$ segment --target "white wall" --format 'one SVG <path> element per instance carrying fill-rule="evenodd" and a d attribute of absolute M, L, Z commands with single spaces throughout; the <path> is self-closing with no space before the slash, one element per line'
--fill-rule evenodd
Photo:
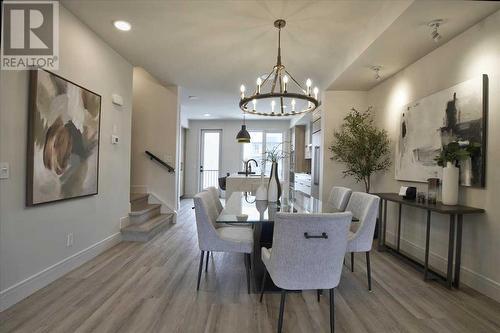
<path fill-rule="evenodd" d="M 331 159 L 332 154 L 329 148 L 333 142 L 334 132 L 339 130 L 343 122 L 344 117 L 348 114 L 353 107 L 359 110 L 366 110 L 367 106 L 367 92 L 359 91 L 326 91 L 323 98 L 322 127 L 323 138 L 322 147 L 323 152 L 322 155 L 323 162 L 322 167 L 323 172 L 322 177 L 322 191 L 321 196 L 322 200 L 327 200 L 332 186 L 345 186 L 351 188 L 356 191 L 364 191 L 364 185 L 361 183 L 356 183 L 352 177 L 344 177 L 342 173 L 344 169 L 344 165 Z"/>
<path fill-rule="evenodd" d="M 242 121 L 238 120 L 190 120 L 186 135 L 186 144 L 185 187 L 185 196 L 190 197 L 198 192 L 198 183 L 200 159 L 200 135 L 202 129 L 222 129 L 222 160 L 221 164 L 220 175 L 224 175 L 227 173 L 233 173 L 242 170 L 243 145 L 236 142 L 236 134 L 241 130 Z M 288 140 L 290 122 L 287 120 L 246 120 L 247 130 L 277 130 L 285 133 L 285 140 Z M 283 168 L 285 175 L 288 168 Z"/>
<path fill-rule="evenodd" d="M 2 71 L 0 85 L 0 161 L 10 163 L 10 179 L 0 181 L 0 311 L 32 293 L 106 248 L 120 241 L 120 218 L 128 215 L 129 205 L 130 146 L 132 79 L 132 66 L 106 44 L 69 12 L 60 5 L 60 70 L 56 73 L 93 91 L 102 96 L 99 176 L 99 195 L 29 208 L 25 208 L 25 190 L 28 108 L 28 71 Z M 124 99 L 123 107 L 114 107 L 111 102 L 112 93 L 120 94 Z M 111 139 L 114 127 L 120 138 L 120 145 L 111 145 Z M 66 247 L 66 236 L 69 232 L 74 234 L 74 247 Z"/>
<path fill-rule="evenodd" d="M 132 126 L 132 155 L 131 178 L 132 190 L 138 192 L 150 192 L 162 202 L 171 210 L 175 210 L 177 206 L 176 185 L 176 177 L 174 173 L 169 173 L 166 168 L 148 158 L 145 154 L 146 150 L 150 151 L 176 169 L 177 130 L 178 108 L 178 90 L 176 86 L 165 87 L 157 80 L 142 68 L 135 67 L 133 77 L 133 103 Z"/>
<path fill-rule="evenodd" d="M 500 233 L 500 74 L 500 11 L 492 15 L 379 85 L 368 92 L 368 103 L 374 106 L 378 124 L 389 131 L 394 149 L 398 133 L 399 116 L 403 105 L 482 74 L 489 74 L 489 110 L 486 189 L 461 187 L 460 203 L 467 205 L 484 208 L 487 214 L 464 217 L 462 267 L 462 281 L 492 298 L 500 301 L 500 262 L 499 255 Z M 425 212 L 409 208 L 404 208 L 402 239 L 402 248 L 422 258 L 425 235 Z M 444 270 L 447 255 L 448 223 L 447 217 L 436 214 L 433 216 L 431 244 L 431 264 Z M 400 185 L 411 183 L 395 181 L 394 176 L 394 165 L 387 174 L 375 178 L 373 184 L 374 191 L 397 191 Z M 390 205 L 388 230 L 393 236 L 396 231 L 396 205 Z M 426 184 L 412 183 L 420 190 L 426 190 Z M 388 235 L 388 240 L 394 239 Z"/>

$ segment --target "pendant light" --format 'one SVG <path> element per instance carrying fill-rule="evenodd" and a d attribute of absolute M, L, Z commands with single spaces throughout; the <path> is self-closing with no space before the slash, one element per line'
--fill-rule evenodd
<path fill-rule="evenodd" d="M 238 143 L 250 143 L 250 135 L 246 128 L 245 117 L 245 115 L 242 116 L 244 116 L 243 123 L 241 127 L 241 129 L 238 133 L 236 137 Z"/>

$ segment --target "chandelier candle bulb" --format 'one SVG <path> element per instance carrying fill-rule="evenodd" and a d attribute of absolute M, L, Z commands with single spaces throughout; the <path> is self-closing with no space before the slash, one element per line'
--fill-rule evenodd
<path fill-rule="evenodd" d="M 245 87 L 246 86 L 242 85 L 240 86 L 241 98 L 242 99 L 244 99 L 245 95 L 244 92 L 245 94 Z"/>
<path fill-rule="evenodd" d="M 283 78 L 283 85 L 284 89 L 283 87 L 284 92 L 287 92 L 287 84 L 289 79 L 287 75 L 286 74 Z"/>
<path fill-rule="evenodd" d="M 259 78 L 261 77 L 257 78 L 256 82 L 257 86 L 257 94 L 260 94 L 262 82 L 261 78 Z"/>
<path fill-rule="evenodd" d="M 271 111 L 274 115 L 275 103 L 276 103 L 273 99 L 273 101 L 271 101 Z"/>
<path fill-rule="evenodd" d="M 315 87 L 313 91 L 314 93 L 315 99 L 318 99 L 318 95 L 319 91 L 318 87 Z"/>
<path fill-rule="evenodd" d="M 255 113 L 256 109 L 257 100 L 255 99 L 252 100 L 253 106 L 253 110 Z"/>
<path fill-rule="evenodd" d="M 307 93 L 306 91 L 307 95 L 309 95 L 310 97 L 311 91 L 312 82 L 311 79 L 308 78 L 306 81 Z"/>

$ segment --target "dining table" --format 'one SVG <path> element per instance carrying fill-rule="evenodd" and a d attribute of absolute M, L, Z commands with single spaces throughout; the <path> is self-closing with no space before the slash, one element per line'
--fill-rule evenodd
<path fill-rule="evenodd" d="M 335 213 L 340 211 L 329 203 L 318 199 L 298 191 L 292 190 L 278 202 L 269 202 L 265 200 L 256 200 L 255 196 L 248 192 L 233 192 L 227 200 L 223 209 L 217 218 L 215 223 L 222 224 L 229 224 L 235 226 L 241 226 L 246 225 L 252 227 L 254 236 L 254 246 L 251 263 L 251 270 L 253 277 L 253 289 L 255 293 L 261 290 L 262 278 L 265 272 L 265 267 L 261 259 L 261 251 L 262 247 L 271 248 L 273 239 L 274 221 L 277 212 L 297 213 L 306 214 Z M 280 289 L 274 285 L 271 279 L 267 279 L 264 291 L 279 291 Z M 353 216 L 352 222 L 360 222 L 357 218 Z"/>

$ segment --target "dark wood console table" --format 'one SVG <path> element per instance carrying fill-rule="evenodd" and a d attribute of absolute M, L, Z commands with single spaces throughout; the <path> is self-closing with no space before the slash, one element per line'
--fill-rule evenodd
<path fill-rule="evenodd" d="M 445 281 L 447 287 L 451 289 L 453 285 L 458 290 L 460 282 L 461 253 L 462 243 L 462 227 L 464 214 L 470 214 L 485 213 L 484 209 L 470 207 L 459 205 L 445 205 L 439 202 L 437 204 L 419 203 L 414 200 L 405 200 L 396 193 L 373 193 L 381 198 L 379 210 L 379 238 L 378 251 L 388 250 L 392 253 L 411 262 L 418 267 L 423 268 L 424 280 L 428 280 L 429 274 L 433 274 L 435 278 L 440 278 Z M 423 264 L 405 255 L 400 251 L 401 221 L 402 206 L 404 205 L 419 208 L 427 211 L 427 219 L 425 249 L 425 258 Z M 449 230 L 448 249 L 447 272 L 446 278 L 429 269 L 429 256 L 431 223 L 431 212 L 449 215 Z M 390 247 L 386 243 L 387 207 L 389 201 L 399 204 L 398 220 L 397 239 L 396 248 Z M 453 273 L 453 265 L 456 266 Z"/>

